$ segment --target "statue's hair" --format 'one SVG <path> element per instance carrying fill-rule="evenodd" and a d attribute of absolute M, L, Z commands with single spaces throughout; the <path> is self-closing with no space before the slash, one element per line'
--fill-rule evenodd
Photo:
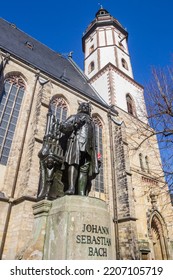
<path fill-rule="evenodd" d="M 91 102 L 81 102 L 79 103 L 78 112 L 82 112 L 82 109 L 81 109 L 83 105 L 83 104 L 87 104 L 88 106 L 88 111 L 90 116 L 91 112 Z"/>

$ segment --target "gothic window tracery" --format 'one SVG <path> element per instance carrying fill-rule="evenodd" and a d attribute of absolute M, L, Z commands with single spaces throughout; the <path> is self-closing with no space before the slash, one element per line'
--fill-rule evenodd
<path fill-rule="evenodd" d="M 103 152 L 102 134 L 103 127 L 101 122 L 98 116 L 93 116 L 93 122 L 95 123 L 96 139 L 97 153 L 98 157 L 102 158 Z M 100 172 L 97 176 L 95 180 L 94 190 L 98 192 L 104 193 L 104 181 L 103 177 L 104 173 L 103 166 L 103 162 L 101 162 Z"/>
<path fill-rule="evenodd" d="M 9 155 L 12 142 L 16 126 L 22 101 L 25 89 L 25 84 L 23 78 L 19 75 L 12 75 L 5 79 L 3 91 L 0 97 L 0 164 L 5 165 L 7 164 L 8 157 Z"/>
<path fill-rule="evenodd" d="M 59 122 L 64 121 L 65 121 L 67 117 L 67 113 L 68 107 L 67 109 L 67 104 L 63 97 L 58 96 L 54 96 L 56 97 L 53 97 L 50 103 L 51 111 L 52 113 L 56 118 Z"/>

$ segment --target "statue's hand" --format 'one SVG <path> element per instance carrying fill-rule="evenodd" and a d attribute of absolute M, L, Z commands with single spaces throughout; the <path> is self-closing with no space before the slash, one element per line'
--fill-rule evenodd
<path fill-rule="evenodd" d="M 58 127 L 60 132 L 61 130 L 62 132 L 63 126 L 63 124 L 61 123 L 60 122 Z"/>
<path fill-rule="evenodd" d="M 84 125 L 86 121 L 85 117 L 80 117 L 79 119 L 74 122 L 74 128 L 77 129 Z"/>
<path fill-rule="evenodd" d="M 74 124 L 71 122 L 65 122 L 67 123 L 63 122 L 65 123 L 60 123 L 59 126 L 59 130 L 64 133 L 68 133 L 73 131 L 74 129 Z"/>
<path fill-rule="evenodd" d="M 84 122 L 80 120 L 76 121 L 73 125 L 75 130 L 80 129 L 84 124 Z"/>

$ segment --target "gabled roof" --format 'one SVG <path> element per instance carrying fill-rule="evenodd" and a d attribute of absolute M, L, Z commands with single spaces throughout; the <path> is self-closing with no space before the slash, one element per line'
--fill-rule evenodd
<path fill-rule="evenodd" d="M 88 82 L 87 78 L 79 68 L 71 60 L 64 57 L 60 54 L 52 50 L 43 44 L 36 40 L 17 28 L 14 24 L 10 24 L 10 23 L 0 18 L 0 49 L 4 50 L 13 55 L 24 62 L 36 68 L 71 87 L 75 89 L 81 93 L 86 97 L 100 103 L 105 106 L 107 104 L 101 100 L 98 94 L 92 87 Z"/>

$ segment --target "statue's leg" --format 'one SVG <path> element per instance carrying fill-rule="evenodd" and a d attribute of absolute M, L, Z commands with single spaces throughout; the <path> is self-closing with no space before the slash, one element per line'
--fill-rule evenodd
<path fill-rule="evenodd" d="M 44 198 L 46 194 L 46 181 L 45 168 L 44 164 L 41 160 L 40 162 L 40 183 L 39 190 L 37 196 L 39 199 L 42 198 Z"/>
<path fill-rule="evenodd" d="M 66 190 L 65 194 L 70 195 L 74 195 L 75 193 L 75 186 L 77 181 L 78 173 L 78 166 L 76 165 L 70 165 L 68 168 L 68 183 L 69 187 L 67 191 Z"/>
<path fill-rule="evenodd" d="M 55 198 L 60 197 L 64 196 L 64 184 L 62 182 L 62 172 L 59 167 L 60 166 L 58 166 L 55 171 L 54 173 L 54 177 L 52 185 L 50 190 L 49 197 L 52 199 L 57 199 Z"/>
<path fill-rule="evenodd" d="M 88 179 L 88 174 L 90 162 L 86 162 L 85 164 L 80 167 L 80 171 L 78 181 L 78 195 L 80 195 L 85 196 L 86 194 L 86 190 Z"/>

